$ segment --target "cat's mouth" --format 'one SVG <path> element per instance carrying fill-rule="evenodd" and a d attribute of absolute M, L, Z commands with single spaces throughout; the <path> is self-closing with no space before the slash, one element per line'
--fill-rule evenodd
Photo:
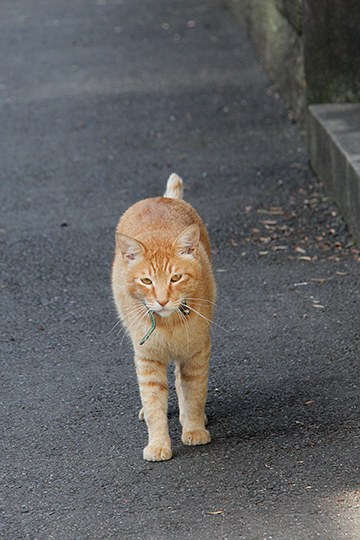
<path fill-rule="evenodd" d="M 187 304 L 185 299 L 176 308 L 172 309 L 161 307 L 161 309 L 156 311 L 152 308 L 150 308 L 145 304 L 148 310 L 148 314 L 150 318 L 151 322 L 151 327 L 140 342 L 139 341 L 140 345 L 143 345 L 154 331 L 156 327 L 156 322 L 154 314 L 158 314 L 162 317 L 166 317 L 175 312 L 179 311 L 183 315 L 181 316 L 186 316 L 190 314 L 190 310 Z"/>
<path fill-rule="evenodd" d="M 178 311 L 179 311 L 185 316 L 189 315 L 190 311 L 186 303 L 186 300 L 183 300 L 179 305 L 172 307 L 166 307 L 159 305 L 155 305 L 151 307 L 147 306 L 149 310 L 151 310 L 154 314 L 158 315 L 163 318 L 165 318 L 170 316 Z"/>
<path fill-rule="evenodd" d="M 161 317 L 168 317 L 176 311 L 176 309 L 166 308 L 162 308 L 158 310 L 153 310 L 155 314 L 160 316 Z"/>

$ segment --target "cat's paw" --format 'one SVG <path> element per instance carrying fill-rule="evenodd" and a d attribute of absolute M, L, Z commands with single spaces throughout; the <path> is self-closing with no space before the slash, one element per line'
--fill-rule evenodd
<path fill-rule="evenodd" d="M 143 455 L 144 460 L 153 462 L 170 460 L 172 457 L 172 449 L 168 446 L 149 445 L 144 448 Z"/>
<path fill-rule="evenodd" d="M 144 419 L 144 409 L 142 408 L 139 412 L 138 417 L 140 421 L 143 421 Z"/>
<path fill-rule="evenodd" d="M 183 431 L 181 439 L 184 445 L 202 445 L 207 444 L 211 441 L 211 437 L 209 431 L 203 428 L 191 430 L 190 431 L 186 430 Z"/>

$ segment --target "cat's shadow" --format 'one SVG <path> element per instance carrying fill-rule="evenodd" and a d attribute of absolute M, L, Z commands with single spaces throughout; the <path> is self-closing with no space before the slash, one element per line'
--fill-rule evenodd
<path fill-rule="evenodd" d="M 290 436 L 296 435 L 305 440 L 330 432 L 341 429 L 350 430 L 358 421 L 359 412 L 357 406 L 349 407 L 348 403 L 354 403 L 353 392 L 349 389 L 351 395 L 346 396 L 346 389 L 340 396 L 331 391 L 331 381 L 319 377 L 311 382 L 307 379 L 301 380 L 286 379 L 272 385 L 252 388 L 233 387 L 215 392 L 210 393 L 207 407 L 210 426 L 214 439 L 227 439 L 248 440 L 254 438 L 266 438 L 273 435 Z"/>

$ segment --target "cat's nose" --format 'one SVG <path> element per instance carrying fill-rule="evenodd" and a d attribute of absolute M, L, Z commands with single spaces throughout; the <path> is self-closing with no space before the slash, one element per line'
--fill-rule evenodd
<path fill-rule="evenodd" d="M 156 300 L 159 305 L 163 307 L 168 303 L 168 300 L 160 300 L 158 299 Z"/>

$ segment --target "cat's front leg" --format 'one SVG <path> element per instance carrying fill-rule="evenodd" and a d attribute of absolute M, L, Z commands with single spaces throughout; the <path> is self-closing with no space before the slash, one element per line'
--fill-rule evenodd
<path fill-rule="evenodd" d="M 208 381 L 208 375 L 210 351 L 210 343 L 207 343 L 204 348 L 185 361 L 178 364 L 176 371 L 176 386 L 179 400 L 180 420 L 183 428 L 182 433 L 182 442 L 187 445 L 197 445 L 206 444 L 211 441 L 210 433 L 205 427 L 207 420 L 205 413 L 205 405 Z"/>
<path fill-rule="evenodd" d="M 167 416 L 168 400 L 167 367 L 167 363 L 150 358 L 136 355 L 135 362 L 143 410 L 144 417 L 148 430 L 148 444 L 144 449 L 143 456 L 146 461 L 162 461 L 171 459 L 172 455 L 170 437 L 169 437 Z"/>

